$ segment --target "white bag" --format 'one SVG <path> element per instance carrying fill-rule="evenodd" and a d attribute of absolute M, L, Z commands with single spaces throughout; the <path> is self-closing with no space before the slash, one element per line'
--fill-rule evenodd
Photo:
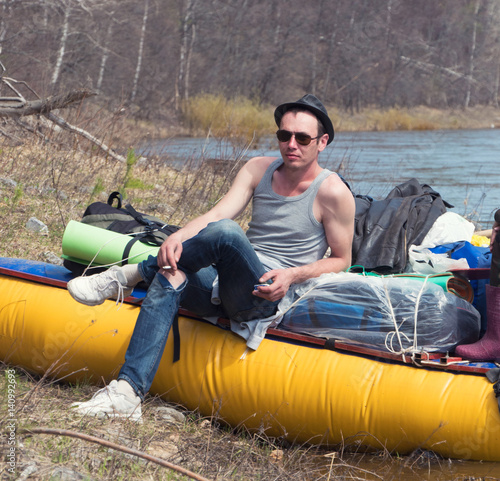
<path fill-rule="evenodd" d="M 469 264 L 465 258 L 457 259 L 452 259 L 445 253 L 440 254 L 434 253 L 427 247 L 411 245 L 409 249 L 409 262 L 413 272 L 421 274 L 434 274 L 444 272 L 453 269 L 469 269 Z"/>

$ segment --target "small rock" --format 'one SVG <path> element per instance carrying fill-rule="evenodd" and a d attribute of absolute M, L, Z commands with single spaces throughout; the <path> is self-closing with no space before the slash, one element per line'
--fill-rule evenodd
<path fill-rule="evenodd" d="M 2 184 L 8 187 L 10 187 L 14 188 L 17 186 L 17 182 L 9 178 L 0 178 L 0 184 Z"/>
<path fill-rule="evenodd" d="M 28 479 L 32 474 L 36 473 L 38 469 L 37 465 L 34 462 L 33 464 L 29 464 L 26 468 L 24 468 L 17 479 L 19 481 L 24 481 Z"/>
<path fill-rule="evenodd" d="M 43 253 L 43 257 L 47 263 L 53 264 L 56 265 L 63 265 L 63 260 L 54 253 L 49 251 L 47 251 Z"/>
<path fill-rule="evenodd" d="M 82 474 L 69 468 L 63 467 L 57 467 L 52 473 L 50 480 L 53 481 L 75 481 L 80 480 L 86 477 Z"/>
<path fill-rule="evenodd" d="M 44 235 L 48 235 L 48 227 L 41 221 L 34 217 L 31 217 L 28 221 L 26 225 L 26 228 L 31 231 L 36 232 L 37 232 Z"/>
<path fill-rule="evenodd" d="M 185 423 L 185 418 L 184 414 L 173 408 L 164 406 L 161 406 L 154 409 L 154 412 L 161 420 L 172 423 Z"/>
<path fill-rule="evenodd" d="M 147 206 L 148 212 L 157 212 L 165 214 L 171 214 L 175 210 L 171 205 L 164 203 L 152 203 Z"/>

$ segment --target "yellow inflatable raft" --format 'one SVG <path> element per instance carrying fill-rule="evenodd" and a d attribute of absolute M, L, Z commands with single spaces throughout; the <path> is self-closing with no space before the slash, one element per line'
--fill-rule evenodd
<path fill-rule="evenodd" d="M 209 416 L 215 416 L 234 426 L 243 425 L 252 430 L 260 430 L 268 436 L 285 438 L 296 443 L 334 444 L 354 442 L 403 454 L 418 448 L 434 451 L 446 457 L 500 462 L 500 412 L 491 385 L 484 375 L 455 373 L 416 367 L 279 340 L 265 339 L 257 351 L 247 351 L 244 341 L 229 331 L 186 316 L 180 316 L 179 324 L 181 342 L 180 361 L 173 363 L 173 344 L 171 335 L 151 392 Z M 139 309 L 136 305 L 123 304 L 120 308 L 111 300 L 98 307 L 89 307 L 76 303 L 64 288 L 0 274 L 0 358 L 5 362 L 39 373 L 48 373 L 56 379 L 74 380 L 86 377 L 100 383 L 102 377 L 108 381 L 116 375 L 123 358 Z"/>

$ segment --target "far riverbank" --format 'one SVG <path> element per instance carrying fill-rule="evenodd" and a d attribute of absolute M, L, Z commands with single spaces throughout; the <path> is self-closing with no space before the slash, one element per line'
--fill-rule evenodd
<path fill-rule="evenodd" d="M 154 140 L 176 137 L 194 137 L 239 138 L 246 142 L 254 138 L 258 138 L 274 134 L 276 128 L 273 115 L 274 107 L 255 104 L 246 99 L 239 99 L 229 101 L 217 96 L 192 99 L 183 113 L 163 112 L 155 122 L 131 120 L 126 135 L 131 133 L 135 141 Z M 333 106 L 326 106 L 337 132 L 413 131 L 436 130 L 466 130 L 500 128 L 500 109 L 492 106 L 477 106 L 464 109 L 440 109 L 422 106 L 410 108 L 368 108 L 353 112 Z M 131 145 L 129 136 L 125 144 Z"/>

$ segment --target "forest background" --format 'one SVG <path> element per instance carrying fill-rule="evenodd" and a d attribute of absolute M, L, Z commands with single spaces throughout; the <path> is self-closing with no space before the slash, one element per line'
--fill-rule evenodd
<path fill-rule="evenodd" d="M 243 97 L 257 103 L 274 105 L 300 97 L 306 92 L 316 94 L 325 104 L 340 108 L 352 114 L 366 107 L 380 108 L 425 106 L 442 109 L 486 105 L 497 107 L 500 82 L 500 2 L 493 0 L 272 0 L 0 0 L 0 59 L 10 76 L 25 82 L 42 96 L 85 86 L 100 93 L 98 102 L 111 110 L 127 106 L 136 118 L 168 123 L 175 122 L 189 99 L 204 94 L 217 94 L 229 99 Z"/>

